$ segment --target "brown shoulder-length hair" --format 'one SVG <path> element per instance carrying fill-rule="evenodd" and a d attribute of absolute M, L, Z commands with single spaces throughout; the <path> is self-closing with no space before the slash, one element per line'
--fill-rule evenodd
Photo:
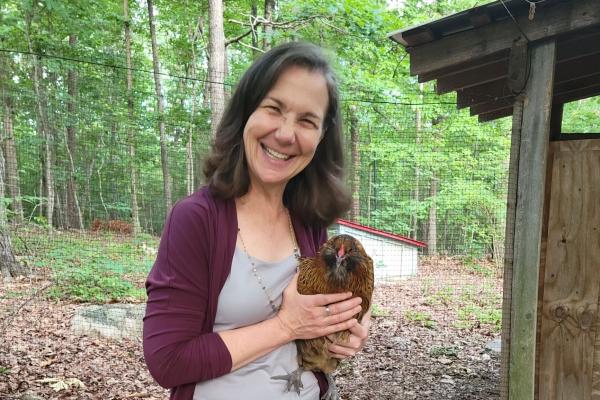
<path fill-rule="evenodd" d="M 296 66 L 319 72 L 323 75 L 327 83 L 329 99 L 323 127 L 323 136 L 310 163 L 297 175 L 290 180 L 285 188 L 283 201 L 293 214 L 308 224 L 324 227 L 329 225 L 349 208 L 351 198 L 344 181 L 344 161 L 342 141 L 342 125 L 340 113 L 340 103 L 336 79 L 331 66 L 318 46 L 304 42 L 290 42 L 273 48 L 253 63 L 240 80 L 229 102 L 216 132 L 211 152 L 204 164 L 204 175 L 212 194 L 218 198 L 227 199 L 244 196 L 248 191 L 250 182 L 243 142 L 243 130 L 250 116 L 256 109 L 283 72 L 289 67 Z"/>

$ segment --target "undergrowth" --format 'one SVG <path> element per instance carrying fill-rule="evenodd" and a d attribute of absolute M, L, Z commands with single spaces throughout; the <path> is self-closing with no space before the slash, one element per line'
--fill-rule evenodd
<path fill-rule="evenodd" d="M 154 250 L 158 244 L 158 238 L 143 234 L 135 237 L 102 232 L 74 232 L 54 231 L 50 234 L 47 229 L 41 229 L 34 226 L 27 226 L 14 233 L 15 252 L 22 262 L 27 262 L 33 272 L 49 269 L 52 286 L 45 292 L 49 299 L 89 303 L 136 302 L 144 301 L 146 297 L 143 284 L 155 258 Z"/>

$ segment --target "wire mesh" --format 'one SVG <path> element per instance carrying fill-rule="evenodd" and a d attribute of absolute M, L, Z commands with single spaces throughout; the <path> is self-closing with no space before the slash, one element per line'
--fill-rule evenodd
<path fill-rule="evenodd" d="M 125 378 L 144 369 L 139 342 L 141 309 L 120 304 L 141 304 L 145 299 L 144 280 L 153 262 L 168 208 L 164 187 L 170 188 L 174 202 L 202 185 L 202 163 L 211 143 L 210 101 L 203 81 L 163 76 L 164 112 L 159 114 L 150 72 L 133 70 L 134 90 L 127 94 L 127 69 L 79 63 L 62 59 L 40 59 L 20 54 L 20 65 L 27 69 L 41 61 L 41 82 L 12 80 L 3 90 L 4 218 L 1 225 L 19 265 L 29 276 L 1 286 L 3 353 L 0 364 L 8 378 L 0 380 L 1 390 L 14 396 L 28 389 L 47 394 L 59 384 L 73 399 L 85 392 L 105 398 L 115 395 L 106 375 L 119 371 Z M 421 389 L 409 389 L 399 383 L 390 392 L 402 399 L 442 398 L 445 385 L 457 386 L 466 381 L 489 382 L 473 388 L 471 395 L 497 396 L 499 357 L 485 346 L 500 334 L 504 229 L 511 124 L 505 119 L 480 126 L 446 98 L 442 100 L 426 89 L 398 95 L 391 101 L 379 101 L 370 93 L 343 87 L 343 116 L 348 179 L 355 200 L 345 219 L 353 224 L 352 230 L 341 223 L 331 228 L 331 232 L 350 232 L 360 238 L 375 260 L 377 290 L 372 311 L 376 325 L 388 332 L 375 331 L 364 355 L 339 373 L 342 389 L 352 399 L 354 378 L 370 361 L 378 365 L 385 360 L 395 367 L 380 373 L 398 383 L 417 370 L 428 360 L 434 360 L 434 371 L 420 380 Z M 160 398 L 165 395 L 145 371 L 134 380 L 137 386 L 122 392 Z M 102 349 L 119 349 L 120 360 L 103 364 Z M 446 381 L 436 388 L 422 389 L 439 378 Z M 58 380 L 31 382 L 28 375 Z M 15 333 L 30 326 L 26 339 Z M 135 365 L 134 371 L 124 371 L 123 362 Z M 415 365 L 397 359 L 410 356 Z M 100 369 L 92 373 L 87 360 Z M 392 350 L 378 354 L 381 346 Z M 113 302 L 120 305 L 97 308 Z M 162 144 L 166 157 L 160 158 Z M 165 128 L 161 141 L 160 124 Z"/>

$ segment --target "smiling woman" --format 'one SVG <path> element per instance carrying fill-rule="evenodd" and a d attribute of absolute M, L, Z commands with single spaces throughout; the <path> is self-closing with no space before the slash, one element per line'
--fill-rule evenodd
<path fill-rule="evenodd" d="M 318 130 L 321 140 L 315 152 L 313 159 L 299 174 L 287 183 L 284 193 L 284 203 L 308 224 L 327 226 L 346 211 L 351 201 L 343 177 L 342 123 L 340 115 L 339 96 L 335 76 L 321 49 L 311 44 L 299 42 L 293 42 L 276 47 L 255 62 L 244 74 L 232 96 L 219 127 L 212 151 L 204 166 L 204 172 L 213 194 L 221 198 L 236 198 L 247 194 L 250 184 L 246 155 L 243 145 L 243 134 L 250 117 L 265 102 L 273 100 L 272 106 L 277 107 L 282 111 L 281 98 L 272 99 L 268 95 L 280 82 L 280 78 L 290 69 L 302 70 L 305 74 L 325 80 L 327 96 L 322 98 L 327 104 Z M 317 124 L 319 113 L 314 115 L 306 114 L 305 118 Z M 296 102 L 300 96 L 296 92 L 291 94 Z M 307 120 L 303 124 L 311 124 Z"/>
<path fill-rule="evenodd" d="M 322 124 L 327 108 L 328 98 L 326 82 L 322 74 L 293 66 L 282 73 L 276 83 L 255 111 L 250 116 L 245 126 L 243 134 L 244 145 L 251 185 L 251 189 L 257 186 L 283 186 L 306 167 L 313 157 L 321 138 Z"/>
<path fill-rule="evenodd" d="M 149 370 L 158 383 L 172 389 L 171 399 L 237 399 L 243 392 L 245 400 L 298 398 L 316 400 L 327 390 L 327 383 L 321 373 L 305 372 L 299 376 L 304 389 L 289 394 L 284 381 L 273 378 L 298 369 L 296 339 L 312 339 L 348 329 L 353 333 L 348 342 L 332 344 L 329 349 L 334 356 L 342 359 L 355 354 L 366 341 L 369 320 L 357 321 L 353 318 L 360 310 L 361 299 L 346 293 L 319 295 L 300 295 L 296 289 L 298 257 L 311 257 L 326 240 L 326 227 L 348 209 L 350 199 L 344 181 L 338 92 L 334 75 L 320 48 L 306 43 L 289 43 L 273 48 L 247 70 L 233 94 L 217 131 L 212 150 L 204 168 L 207 186 L 175 205 L 165 226 L 155 264 L 147 280 L 148 303 L 144 325 L 144 353 Z"/>

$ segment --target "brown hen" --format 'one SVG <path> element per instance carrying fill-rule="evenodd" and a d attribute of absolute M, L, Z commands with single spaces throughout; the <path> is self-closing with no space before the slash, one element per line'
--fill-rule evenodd
<path fill-rule="evenodd" d="M 297 289 L 299 293 L 305 295 L 336 293 L 351 291 L 354 297 L 362 297 L 361 310 L 356 316 L 359 323 L 370 308 L 374 284 L 373 261 L 366 253 L 360 242 L 350 235 L 342 234 L 331 238 L 322 245 L 316 257 L 301 259 L 299 266 L 299 272 Z M 337 367 L 341 360 L 331 357 L 328 347 L 332 342 L 327 336 L 306 340 L 296 340 L 300 368 L 289 375 L 272 377 L 275 379 L 283 379 L 288 381 L 287 387 L 288 391 L 293 387 L 298 394 L 302 385 L 300 377 L 304 370 L 319 370 L 326 374 L 329 384 L 329 390 L 321 399 L 332 400 L 339 398 L 335 385 L 330 375 Z M 347 330 L 333 334 L 335 338 L 333 342 L 340 343 L 347 342 L 351 332 Z"/>

